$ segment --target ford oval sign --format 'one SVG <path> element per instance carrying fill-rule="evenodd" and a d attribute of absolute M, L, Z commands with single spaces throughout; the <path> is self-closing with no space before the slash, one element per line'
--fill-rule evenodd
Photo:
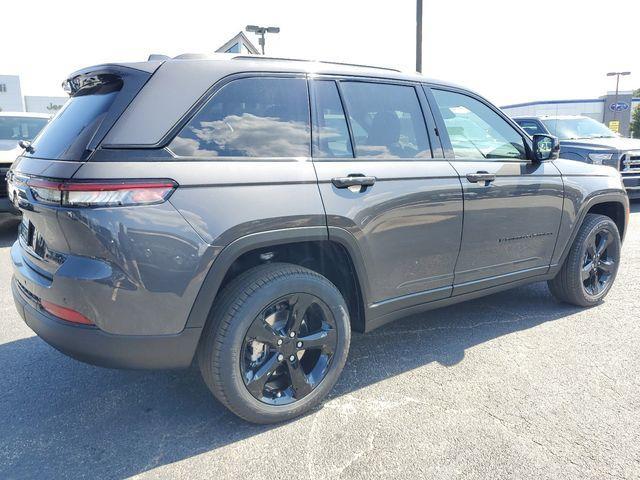
<path fill-rule="evenodd" d="M 616 102 L 618 103 L 613 103 L 609 105 L 609 109 L 614 112 L 620 112 L 628 110 L 630 107 L 629 103 L 623 102 Z"/>

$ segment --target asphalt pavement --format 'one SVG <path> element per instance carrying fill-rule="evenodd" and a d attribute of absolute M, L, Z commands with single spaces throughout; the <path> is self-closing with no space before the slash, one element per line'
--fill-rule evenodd
<path fill-rule="evenodd" d="M 86 365 L 64 356 L 33 335 L 16 313 L 11 296 L 9 248 L 15 237 L 14 230 L 0 232 L 0 478 L 177 478 L 323 479 L 340 478 L 487 478 L 638 479 L 640 470 L 640 204 L 635 203 L 623 253 L 623 258 L 616 284 L 603 304 L 591 309 L 580 309 L 555 302 L 544 284 L 535 284 L 401 320 L 366 335 L 355 335 L 343 376 L 322 408 L 298 420 L 275 426 L 254 426 L 232 416 L 210 395 L 197 370 L 148 372 L 110 370 Z"/>

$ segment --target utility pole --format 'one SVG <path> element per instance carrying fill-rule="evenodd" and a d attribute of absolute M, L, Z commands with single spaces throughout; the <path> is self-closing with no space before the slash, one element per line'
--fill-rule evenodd
<path fill-rule="evenodd" d="M 246 25 L 246 31 L 255 33 L 256 35 L 260 35 L 259 42 L 263 56 L 265 53 L 265 33 L 271 33 L 275 34 L 280 32 L 280 28 L 271 26 L 269 27 L 265 27 L 253 25 Z"/>
<path fill-rule="evenodd" d="M 613 121 L 616 121 L 617 114 L 619 89 L 619 84 L 620 76 L 626 76 L 631 74 L 631 72 L 626 71 L 628 72 L 610 72 L 605 75 L 610 76 L 616 76 L 616 87 L 614 99 L 613 117 Z"/>
<path fill-rule="evenodd" d="M 423 15 L 422 8 L 423 4 L 422 0 L 417 0 L 416 11 L 416 71 L 422 74 L 422 21 Z"/>

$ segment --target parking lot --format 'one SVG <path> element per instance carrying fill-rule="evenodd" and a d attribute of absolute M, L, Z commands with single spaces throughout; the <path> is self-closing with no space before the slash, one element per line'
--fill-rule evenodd
<path fill-rule="evenodd" d="M 212 398 L 196 370 L 165 372 L 116 371 L 89 366 L 67 358 L 33 335 L 18 317 L 11 298 L 9 249 L 14 239 L 13 231 L 0 234 L 0 478 L 122 478 L 130 476 L 208 478 L 392 478 L 640 478 L 640 360 L 637 353 L 640 340 L 640 204 L 634 203 L 617 282 L 604 304 L 586 311 L 554 302 L 544 283 L 523 287 L 467 303 L 407 318 L 366 335 L 354 335 L 348 365 L 327 403 L 318 411 L 287 424 L 263 427 L 247 424 L 228 412 Z"/>

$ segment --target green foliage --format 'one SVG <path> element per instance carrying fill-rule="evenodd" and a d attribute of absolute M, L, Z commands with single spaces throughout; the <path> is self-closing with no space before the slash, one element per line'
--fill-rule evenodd
<path fill-rule="evenodd" d="M 632 117 L 630 128 L 630 134 L 632 138 L 640 138 L 640 107 L 636 107 L 634 111 Z"/>

